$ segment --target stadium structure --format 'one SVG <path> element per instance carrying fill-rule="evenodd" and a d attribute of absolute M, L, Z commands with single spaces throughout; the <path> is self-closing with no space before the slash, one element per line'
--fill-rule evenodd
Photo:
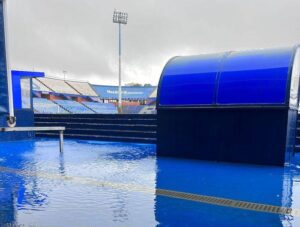
<path fill-rule="evenodd" d="M 31 73 L 32 77 L 33 98 L 33 104 L 34 112 L 38 114 L 117 114 L 118 86 L 94 85 L 87 82 L 69 80 L 64 80 L 56 78 L 42 76 L 36 77 L 35 73 Z M 123 86 L 123 114 L 156 114 L 156 99 L 157 87 L 153 86 L 143 87 Z M 13 75 L 18 74 L 18 71 L 14 71 Z"/>

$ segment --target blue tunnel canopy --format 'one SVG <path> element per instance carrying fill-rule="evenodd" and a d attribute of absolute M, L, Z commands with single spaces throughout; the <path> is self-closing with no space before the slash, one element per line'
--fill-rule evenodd
<path fill-rule="evenodd" d="M 236 52 L 229 52 L 218 54 L 213 54 L 172 58 L 166 65 L 161 76 L 158 93 L 158 108 L 163 107 L 184 106 L 207 106 L 212 105 L 216 106 L 241 105 L 250 106 L 265 105 L 288 106 L 297 108 L 298 104 L 298 94 L 300 67 L 300 52 L 298 47 L 285 48 L 266 50 L 260 50 Z"/>

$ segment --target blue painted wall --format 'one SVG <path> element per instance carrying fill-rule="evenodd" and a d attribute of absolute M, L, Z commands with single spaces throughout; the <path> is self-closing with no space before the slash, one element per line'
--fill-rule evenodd
<path fill-rule="evenodd" d="M 22 71 L 12 70 L 12 79 L 13 89 L 14 107 L 16 109 L 22 109 L 22 102 L 21 83 L 21 79 L 24 78 L 32 78 L 41 77 L 45 77 L 45 73 L 43 72 L 38 72 Z"/>

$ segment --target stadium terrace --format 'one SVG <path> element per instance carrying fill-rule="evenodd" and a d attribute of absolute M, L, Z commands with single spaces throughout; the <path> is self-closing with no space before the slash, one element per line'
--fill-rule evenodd
<path fill-rule="evenodd" d="M 52 114 L 58 113 L 67 114 L 69 113 L 74 114 L 94 113 L 113 114 L 117 113 L 118 87 L 114 86 L 94 85 L 90 84 L 87 82 L 71 81 L 45 77 L 40 77 L 36 78 L 32 78 L 33 90 L 33 104 L 35 113 Z M 139 87 L 123 86 L 123 114 L 137 114 L 141 113 L 146 114 L 155 114 L 156 97 L 157 87 Z"/>

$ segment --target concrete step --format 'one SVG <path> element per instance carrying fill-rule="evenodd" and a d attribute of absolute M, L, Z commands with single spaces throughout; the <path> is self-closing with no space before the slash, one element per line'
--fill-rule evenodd
<path fill-rule="evenodd" d="M 65 133 L 74 134 L 92 135 L 119 136 L 128 137 L 147 138 L 156 138 L 156 131 L 137 131 L 125 130 L 121 130 L 101 129 L 86 129 L 78 128 L 80 129 L 74 128 L 70 129 L 66 129 Z"/>
<path fill-rule="evenodd" d="M 73 118 L 77 119 L 81 118 L 96 119 L 96 118 L 101 119 L 105 118 L 107 119 L 111 118 L 109 119 L 157 119 L 157 115 L 155 114 L 34 114 L 35 118 L 61 118 L 66 119 Z"/>
<path fill-rule="evenodd" d="M 156 131 L 157 126 L 155 125 L 134 124 L 114 124 L 94 123 L 84 123 L 78 122 L 80 123 L 68 122 L 36 122 L 35 125 L 38 126 L 63 126 L 67 128 L 68 129 L 78 128 L 89 129 L 107 129 L 122 130 L 141 131 Z"/>
<path fill-rule="evenodd" d="M 125 142 L 140 143 L 144 143 L 155 144 L 156 142 L 156 138 L 143 138 L 135 137 L 115 136 L 111 136 L 97 135 L 93 135 L 75 134 L 66 133 L 64 134 L 65 138 L 73 138 L 87 140 L 95 140 L 108 141 Z M 58 134 L 53 132 L 50 133 L 40 132 L 35 134 L 38 137 L 51 137 L 58 138 Z"/>
<path fill-rule="evenodd" d="M 129 119 L 119 118 L 114 119 L 112 118 L 81 118 L 83 117 L 78 118 L 74 118 L 70 117 L 66 118 L 54 117 L 35 117 L 35 121 L 38 122 L 76 122 L 89 123 L 93 123 L 120 124 L 146 124 L 151 125 L 155 124 L 156 126 L 156 119 L 143 119 L 127 118 Z"/>

